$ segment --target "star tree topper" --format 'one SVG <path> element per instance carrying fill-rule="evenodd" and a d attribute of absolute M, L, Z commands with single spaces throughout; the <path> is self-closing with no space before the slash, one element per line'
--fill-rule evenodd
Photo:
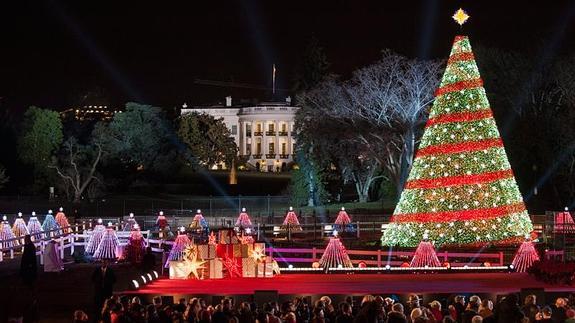
<path fill-rule="evenodd" d="M 461 27 L 470 17 L 462 8 L 461 8 L 459 9 L 458 9 L 452 17 Z"/>

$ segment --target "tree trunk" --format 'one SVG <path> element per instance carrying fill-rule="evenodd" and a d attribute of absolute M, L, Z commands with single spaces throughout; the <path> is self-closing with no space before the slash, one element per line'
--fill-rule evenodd
<path fill-rule="evenodd" d="M 400 175 L 399 182 L 397 188 L 398 197 L 401 195 L 409 174 L 413 160 L 414 155 L 415 135 L 413 128 L 410 127 L 406 132 L 404 139 L 404 150 L 401 157 L 400 170 Z"/>

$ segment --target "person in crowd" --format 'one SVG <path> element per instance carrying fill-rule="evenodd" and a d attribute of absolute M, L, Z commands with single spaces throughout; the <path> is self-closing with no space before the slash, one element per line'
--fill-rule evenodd
<path fill-rule="evenodd" d="M 178 302 L 179 303 L 174 306 L 174 310 L 178 311 L 180 313 L 184 313 L 187 308 L 187 300 L 184 298 L 180 298 Z"/>
<path fill-rule="evenodd" d="M 470 297 L 469 301 L 465 310 L 462 314 L 461 317 L 461 322 L 464 323 L 471 323 L 473 317 L 477 316 L 481 302 L 480 296 L 474 295 Z"/>
<path fill-rule="evenodd" d="M 280 318 L 282 322 L 287 323 L 295 323 L 297 322 L 294 303 L 291 301 L 287 301 L 282 304 L 282 307 L 281 314 Z"/>
<path fill-rule="evenodd" d="M 242 302 L 240 305 L 239 313 L 238 320 L 239 318 L 239 323 L 255 323 L 255 318 L 252 312 L 250 304 L 247 302 Z"/>
<path fill-rule="evenodd" d="M 512 293 L 505 296 L 498 305 L 494 312 L 494 316 L 495 322 L 500 323 L 523 323 L 523 318 L 525 317 L 518 304 L 518 298 L 516 294 Z"/>
<path fill-rule="evenodd" d="M 483 321 L 483 317 L 479 315 L 476 315 L 472 317 L 470 322 L 473 323 L 482 323 Z"/>
<path fill-rule="evenodd" d="M 340 311 L 339 315 L 336 316 L 335 323 L 353 323 L 354 319 L 352 312 L 352 307 L 349 303 L 345 302 L 344 302 L 340 304 Z"/>
<path fill-rule="evenodd" d="M 567 319 L 566 318 L 565 323 L 575 323 L 575 309 L 570 309 L 566 311 L 566 315 Z"/>
<path fill-rule="evenodd" d="M 76 323 L 85 323 L 89 321 L 89 317 L 88 316 L 84 311 L 80 310 L 76 310 L 74 313 L 73 318 L 73 322 Z"/>
<path fill-rule="evenodd" d="M 295 301 L 296 313 L 295 311 L 297 322 L 300 323 L 309 323 L 311 319 L 311 309 L 308 303 L 308 302 L 307 298 L 296 298 Z"/>
<path fill-rule="evenodd" d="M 540 311 L 540 309 L 538 305 L 537 307 L 536 300 L 536 295 L 530 294 L 532 295 L 527 295 L 524 300 L 524 304 L 521 309 L 525 316 L 529 318 L 530 322 L 535 322 L 535 317 Z"/>
<path fill-rule="evenodd" d="M 457 295 L 454 299 L 454 304 L 453 304 L 455 311 L 455 313 L 456 317 L 454 317 L 457 322 L 462 322 L 462 315 L 465 310 L 465 296 L 461 295 Z"/>
<path fill-rule="evenodd" d="M 215 313 L 212 316 L 212 323 L 228 323 L 232 316 L 231 309 L 231 300 L 228 298 L 224 298 L 219 305 L 220 305 L 220 307 L 216 309 Z"/>
<path fill-rule="evenodd" d="M 26 235 L 24 239 L 24 250 L 21 258 L 20 275 L 25 284 L 31 287 L 35 284 L 37 277 L 37 265 L 36 248 L 34 244 L 31 239 L 31 235 Z"/>
<path fill-rule="evenodd" d="M 330 297 L 326 296 L 323 296 L 319 299 L 322 300 L 324 304 L 324 313 L 325 317 L 328 322 L 332 323 L 335 321 L 336 313 L 334 306 L 332 305 L 332 301 Z"/>
<path fill-rule="evenodd" d="M 109 263 L 107 259 L 103 259 L 100 266 L 96 268 L 92 274 L 91 280 L 94 287 L 94 300 L 97 308 L 101 308 L 104 301 L 108 298 L 112 296 L 113 292 L 113 287 L 116 281 L 115 273 L 114 273 L 113 269 L 109 267 Z"/>
<path fill-rule="evenodd" d="M 479 307 L 478 313 L 481 317 L 485 319 L 486 318 L 493 315 L 493 302 L 489 299 L 483 299 Z"/>
<path fill-rule="evenodd" d="M 553 322 L 556 323 L 563 323 L 566 319 L 566 310 L 567 300 L 561 297 L 559 297 L 558 299 L 557 297 L 555 304 L 551 307 L 552 313 L 553 311 L 552 318 Z"/>
<path fill-rule="evenodd" d="M 441 322 L 443 319 L 442 307 L 440 302 L 436 300 L 434 300 L 429 304 L 430 308 L 430 310 L 434 318 L 437 322 Z"/>
<path fill-rule="evenodd" d="M 556 322 L 552 319 L 553 311 L 550 306 L 545 306 L 540 312 L 536 314 L 536 322 L 547 323 L 553 323 Z"/>

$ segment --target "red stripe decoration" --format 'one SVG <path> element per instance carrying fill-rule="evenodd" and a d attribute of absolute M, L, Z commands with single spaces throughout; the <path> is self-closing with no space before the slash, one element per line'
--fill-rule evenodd
<path fill-rule="evenodd" d="M 487 108 L 487 109 L 469 112 L 462 112 L 447 114 L 439 115 L 435 117 L 428 119 L 426 127 L 437 124 L 456 122 L 466 122 L 479 120 L 488 118 L 493 117 L 491 109 Z"/>
<path fill-rule="evenodd" d="M 405 189 L 427 189 L 450 186 L 481 184 L 491 182 L 502 179 L 513 177 L 513 173 L 511 169 L 492 172 L 486 172 L 481 174 L 471 175 L 464 175 L 426 179 L 412 180 L 406 183 Z"/>
<path fill-rule="evenodd" d="M 449 57 L 448 61 L 448 65 L 455 62 L 462 61 L 467 61 L 474 60 L 474 56 L 473 52 L 462 52 L 460 53 L 454 54 Z"/>
<path fill-rule="evenodd" d="M 456 37 L 455 35 L 454 43 L 455 43 L 462 40 L 467 38 L 467 36 L 461 35 L 457 35 Z"/>
<path fill-rule="evenodd" d="M 496 147 L 503 147 L 503 141 L 499 138 L 495 138 L 491 139 L 487 139 L 476 141 L 470 141 L 458 143 L 442 144 L 429 146 L 422 148 L 417 151 L 416 157 L 420 157 L 424 156 L 440 154 L 451 154 L 463 152 L 468 152 L 482 150 L 491 148 Z"/>
<path fill-rule="evenodd" d="M 483 86 L 483 82 L 481 78 L 476 79 L 461 81 L 446 85 L 442 87 L 437 89 L 435 93 L 435 96 L 439 96 L 447 93 L 456 92 L 461 90 L 475 88 Z"/>
<path fill-rule="evenodd" d="M 440 222 L 463 221 L 469 220 L 473 221 L 497 218 L 508 214 L 517 213 L 525 211 L 525 205 L 521 202 L 514 204 L 496 207 L 470 210 L 447 211 L 441 212 L 429 212 L 405 214 L 397 214 L 392 217 L 391 221 L 402 223 L 409 222 L 423 223 L 432 222 Z"/>

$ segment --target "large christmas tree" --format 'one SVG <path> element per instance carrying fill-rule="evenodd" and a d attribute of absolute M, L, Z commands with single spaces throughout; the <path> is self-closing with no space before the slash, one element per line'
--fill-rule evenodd
<path fill-rule="evenodd" d="M 516 237 L 523 237 L 532 231 L 532 225 L 512 171 L 485 92 L 469 41 L 468 36 L 456 36 L 446 68 L 426 125 L 413 165 L 390 224 L 382 238 L 382 244 L 416 247 L 425 235 L 437 244 L 469 244 L 509 240 Z"/>

